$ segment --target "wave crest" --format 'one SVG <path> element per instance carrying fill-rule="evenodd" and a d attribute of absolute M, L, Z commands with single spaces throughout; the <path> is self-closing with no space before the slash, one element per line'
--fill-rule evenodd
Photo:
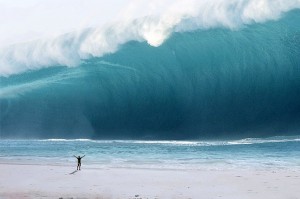
<path fill-rule="evenodd" d="M 103 27 L 87 29 L 63 35 L 57 38 L 39 40 L 26 43 L 17 44 L 0 49 L 0 76 L 7 76 L 24 72 L 52 66 L 66 66 L 71 67 L 79 65 L 82 60 L 92 57 L 99 57 L 109 53 L 113 53 L 117 51 L 121 45 L 129 41 L 145 41 L 150 45 L 155 47 L 160 45 L 174 32 L 180 32 L 189 31 L 197 29 L 206 29 L 220 27 L 235 29 L 245 24 L 258 23 L 276 19 L 283 13 L 300 7 L 300 0 L 233 0 L 229 1 L 217 0 L 206 0 L 198 1 L 194 0 L 182 1 L 179 0 L 166 3 L 160 14 L 131 20 L 127 19 L 107 25 Z M 142 10 L 149 6 L 143 4 L 143 8 L 136 8 Z"/>

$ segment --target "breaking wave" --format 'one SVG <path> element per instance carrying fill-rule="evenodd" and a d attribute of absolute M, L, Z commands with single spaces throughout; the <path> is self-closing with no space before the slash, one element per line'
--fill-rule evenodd
<path fill-rule="evenodd" d="M 143 18 L 109 25 L 103 28 L 90 29 L 77 33 L 70 33 L 54 39 L 18 44 L 2 49 L 0 56 L 0 137 L 5 138 L 46 138 L 73 139 L 79 138 L 102 139 L 181 139 L 216 138 L 237 139 L 249 137 L 258 137 L 300 135 L 300 16 L 299 1 L 264 0 L 224 1 L 213 1 L 192 1 L 182 9 L 176 9 L 175 4 L 161 16 Z M 176 5 L 182 8 L 179 0 Z M 68 68 L 60 66 L 78 66 Z"/>
<path fill-rule="evenodd" d="M 66 66 L 71 67 L 80 65 L 85 60 L 94 57 L 100 57 L 106 54 L 114 53 L 124 44 L 130 41 L 145 41 L 152 46 L 159 46 L 175 32 L 185 32 L 200 29 L 204 30 L 223 27 L 234 30 L 253 23 L 262 23 L 271 20 L 277 19 L 284 13 L 294 9 L 300 8 L 300 0 L 232 0 L 228 1 L 220 0 L 192 0 L 182 1 L 179 0 L 175 1 L 161 1 L 162 10 L 159 14 L 147 16 L 137 19 L 126 19 L 98 28 L 91 28 L 80 31 L 69 33 L 56 38 L 48 38 L 9 46 L 0 50 L 0 76 L 7 76 L 24 72 L 26 71 L 55 66 Z M 144 5 L 140 9 L 146 9 L 151 6 Z"/>

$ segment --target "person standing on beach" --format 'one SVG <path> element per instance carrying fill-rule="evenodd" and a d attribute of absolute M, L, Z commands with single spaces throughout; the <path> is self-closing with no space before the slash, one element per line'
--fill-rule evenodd
<path fill-rule="evenodd" d="M 74 155 L 75 159 L 76 157 L 78 162 L 77 169 L 77 170 L 81 170 L 81 160 L 84 156 L 85 158 L 85 155 L 81 157 L 79 156 L 77 157 Z"/>

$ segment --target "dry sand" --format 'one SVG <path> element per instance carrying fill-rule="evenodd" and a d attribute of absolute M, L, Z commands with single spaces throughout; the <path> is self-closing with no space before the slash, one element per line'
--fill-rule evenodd
<path fill-rule="evenodd" d="M 68 166 L 34 165 L 0 164 L 0 198 L 14 198 L 18 199 L 25 198 L 92 198 L 115 199 L 187 199 L 208 199 L 212 198 L 243 199 L 300 199 L 300 168 L 271 169 L 246 168 L 238 169 L 227 169 L 211 170 L 207 169 L 191 170 L 167 170 L 116 168 L 104 169 L 84 168 L 76 173 L 74 168 Z"/>

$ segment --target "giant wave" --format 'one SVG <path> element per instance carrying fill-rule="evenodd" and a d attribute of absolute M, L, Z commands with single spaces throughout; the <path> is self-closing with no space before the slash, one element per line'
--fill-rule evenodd
<path fill-rule="evenodd" d="M 275 21 L 257 20 L 264 23 L 245 23 L 240 19 L 230 18 L 235 26 L 230 26 L 215 22 L 205 28 L 201 25 L 196 25 L 193 17 L 181 19 L 163 31 L 164 37 L 150 37 L 162 39 L 153 41 L 142 37 L 124 37 L 113 34 L 108 43 L 103 43 L 110 48 L 89 48 L 98 53 L 82 53 L 82 41 L 75 43 L 72 34 L 57 38 L 56 42 L 50 41 L 29 43 L 12 46 L 1 54 L 1 80 L 0 101 L 1 137 L 74 138 L 160 139 L 227 138 L 236 138 L 299 134 L 300 122 L 300 26 L 300 10 L 291 10 Z M 293 1 L 293 6 L 278 11 L 276 17 L 281 13 L 295 7 L 300 1 Z M 85 34 L 89 35 L 91 30 L 86 30 L 86 33 L 80 33 L 81 37 Z M 100 44 L 94 39 L 92 45 Z M 280 4 L 285 5 L 282 1 L 273 1 Z M 269 20 L 275 17 L 269 13 Z M 69 68 L 60 66 L 78 66 Z M 99 39 L 104 35 L 98 34 Z"/>

